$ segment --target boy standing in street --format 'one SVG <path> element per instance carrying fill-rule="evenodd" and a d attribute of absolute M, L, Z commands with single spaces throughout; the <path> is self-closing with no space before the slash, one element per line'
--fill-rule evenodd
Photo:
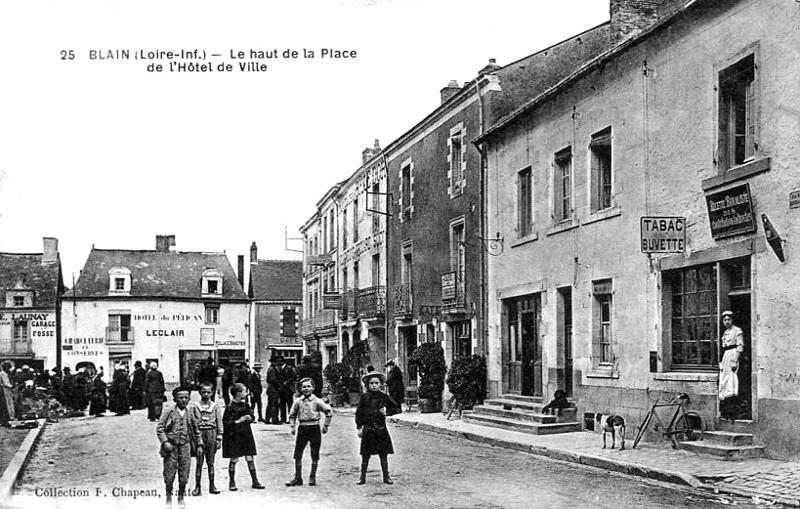
<path fill-rule="evenodd" d="M 218 402 L 212 399 L 214 392 L 214 384 L 205 381 L 200 388 L 201 401 L 193 404 L 191 408 L 198 425 L 204 446 L 202 450 L 197 450 L 196 471 L 196 486 L 192 493 L 193 496 L 201 496 L 201 482 L 204 459 L 208 468 L 209 488 L 209 493 L 219 495 L 220 491 L 215 487 L 215 471 L 214 466 L 216 451 L 222 447 L 223 427 L 223 412 Z"/>
<path fill-rule="evenodd" d="M 307 444 L 311 443 L 311 454 L 312 462 L 309 480 L 309 486 L 316 486 L 316 475 L 322 438 L 321 434 L 327 433 L 332 417 L 331 407 L 313 394 L 314 384 L 311 378 L 303 378 L 300 383 L 301 397 L 294 401 L 289 416 L 289 421 L 292 431 L 297 436 L 294 454 L 295 466 L 295 477 L 290 481 L 285 486 L 299 486 L 303 484 L 302 475 L 302 455 Z M 320 433 L 320 425 L 321 413 L 325 414 L 325 420 Z M 295 425 L 299 420 L 299 426 Z"/>
<path fill-rule="evenodd" d="M 163 459 L 163 474 L 166 491 L 166 504 L 171 506 L 174 481 L 177 473 L 179 481 L 178 500 L 179 507 L 183 507 L 185 494 L 190 472 L 192 453 L 195 449 L 198 456 L 202 455 L 203 445 L 201 434 L 193 413 L 187 407 L 190 397 L 190 389 L 185 387 L 177 387 L 172 391 L 175 407 L 163 412 L 159 420 L 156 430 L 157 437 L 161 443 L 161 455 Z"/>

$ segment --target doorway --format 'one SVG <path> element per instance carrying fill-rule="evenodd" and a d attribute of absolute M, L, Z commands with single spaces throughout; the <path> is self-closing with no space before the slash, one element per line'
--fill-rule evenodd
<path fill-rule="evenodd" d="M 540 302 L 540 294 L 535 294 L 507 300 L 504 305 L 507 314 L 506 341 L 506 347 L 508 354 L 508 362 L 506 366 L 509 392 L 530 396 L 543 396 L 543 386 L 542 346 L 539 336 L 539 325 L 541 309 Z"/>
<path fill-rule="evenodd" d="M 401 346 L 401 352 L 403 352 L 402 364 L 401 369 L 406 373 L 407 379 L 407 385 L 412 386 L 417 386 L 417 371 L 416 366 L 408 364 L 408 360 L 412 354 L 416 349 L 418 345 L 417 330 L 416 326 L 399 327 L 401 340 L 403 344 Z"/>
<path fill-rule="evenodd" d="M 737 420 L 751 420 L 753 415 L 752 408 L 753 397 L 752 364 L 751 283 L 751 266 L 749 257 L 721 261 L 719 265 L 720 281 L 720 313 L 725 310 L 730 310 L 733 314 L 733 324 L 742 330 L 744 347 L 743 351 L 739 357 L 737 373 L 739 387 L 738 395 L 719 402 L 721 413 Z M 719 334 L 720 338 L 724 329 L 720 324 Z M 722 352 L 720 347 L 719 354 L 721 359 Z"/>
<path fill-rule="evenodd" d="M 558 347 L 562 351 L 558 352 L 559 365 L 559 372 L 563 368 L 563 376 L 559 376 L 558 384 L 558 388 L 563 389 L 568 396 L 572 396 L 573 390 L 573 368 L 572 345 L 572 287 L 558 288 L 558 305 L 557 309 L 558 317 L 558 328 L 557 333 Z"/>

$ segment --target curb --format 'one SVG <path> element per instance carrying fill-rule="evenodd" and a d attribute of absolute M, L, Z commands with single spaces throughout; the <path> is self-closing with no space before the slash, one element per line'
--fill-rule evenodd
<path fill-rule="evenodd" d="M 37 428 L 31 429 L 0 478 L 0 500 L 10 500 L 14 490 L 15 485 L 22 471 L 26 465 L 36 444 L 44 429 L 46 423 L 45 419 L 38 419 L 39 425 Z"/>
<path fill-rule="evenodd" d="M 405 420 L 401 418 L 390 417 L 386 420 L 403 426 L 446 435 L 475 442 L 567 462 L 575 463 L 618 473 L 697 488 L 708 487 L 695 477 L 688 474 L 657 469 L 625 462 L 616 461 L 611 459 L 542 446 L 534 445 L 528 445 L 512 441 L 487 437 L 477 433 L 456 431 L 435 425 Z"/>
<path fill-rule="evenodd" d="M 711 488 L 716 492 L 739 496 L 751 499 L 757 497 L 768 500 L 788 506 L 795 507 L 800 507 L 800 498 L 793 499 L 774 494 L 762 493 L 758 491 L 744 488 L 739 488 L 731 486 L 712 486 Z"/>

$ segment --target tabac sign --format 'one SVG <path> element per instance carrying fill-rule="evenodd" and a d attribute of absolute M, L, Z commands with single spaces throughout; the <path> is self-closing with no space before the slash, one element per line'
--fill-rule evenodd
<path fill-rule="evenodd" d="M 686 244 L 686 229 L 685 225 L 686 221 L 684 217 L 643 217 L 640 219 L 641 233 L 641 251 L 644 253 L 679 253 L 684 252 Z"/>
<path fill-rule="evenodd" d="M 749 184 L 745 183 L 741 185 L 708 195 L 706 197 L 712 236 L 714 240 L 741 234 L 754 232 L 756 228 L 756 223 L 753 211 Z"/>

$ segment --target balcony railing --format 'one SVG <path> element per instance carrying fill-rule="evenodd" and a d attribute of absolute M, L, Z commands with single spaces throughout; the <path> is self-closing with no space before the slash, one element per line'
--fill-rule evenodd
<path fill-rule="evenodd" d="M 444 273 L 441 278 L 442 307 L 442 311 L 452 313 L 466 311 L 465 284 L 464 273 L 459 271 Z"/>
<path fill-rule="evenodd" d="M 126 326 L 120 327 L 110 327 L 106 327 L 106 343 L 133 343 L 134 339 L 134 331 L 133 327 Z"/>
<path fill-rule="evenodd" d="M 413 299 L 412 288 L 410 283 L 395 284 L 394 291 L 395 308 L 394 311 L 395 316 L 400 317 L 407 317 L 412 315 L 413 311 Z"/>
<path fill-rule="evenodd" d="M 335 326 L 337 322 L 337 310 L 329 309 L 323 309 L 321 310 L 317 310 L 317 315 L 302 320 L 300 324 L 300 336 L 305 338 L 312 336 L 316 333 Z"/>
<path fill-rule="evenodd" d="M 358 315 L 362 318 L 368 319 L 385 316 L 386 308 L 386 292 L 385 286 L 374 286 L 358 290 L 357 296 L 358 310 Z"/>

